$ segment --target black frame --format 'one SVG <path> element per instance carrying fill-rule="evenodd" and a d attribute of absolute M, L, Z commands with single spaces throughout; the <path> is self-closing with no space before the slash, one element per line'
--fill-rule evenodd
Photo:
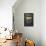
<path fill-rule="evenodd" d="M 31 13 L 24 13 L 24 26 L 33 26 L 33 15 L 35 14 Z"/>

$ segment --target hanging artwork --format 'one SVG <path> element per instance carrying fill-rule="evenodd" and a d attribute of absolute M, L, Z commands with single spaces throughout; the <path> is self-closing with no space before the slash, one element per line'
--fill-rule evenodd
<path fill-rule="evenodd" d="M 24 13 L 24 26 L 33 26 L 33 13 Z"/>

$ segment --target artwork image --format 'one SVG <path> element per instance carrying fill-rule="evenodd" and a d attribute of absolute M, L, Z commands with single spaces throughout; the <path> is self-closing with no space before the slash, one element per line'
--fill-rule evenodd
<path fill-rule="evenodd" d="M 24 26 L 33 26 L 33 13 L 24 13 Z"/>

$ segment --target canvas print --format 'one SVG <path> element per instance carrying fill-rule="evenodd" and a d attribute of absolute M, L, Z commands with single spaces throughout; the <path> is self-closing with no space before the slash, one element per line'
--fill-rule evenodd
<path fill-rule="evenodd" d="M 24 13 L 24 26 L 33 26 L 33 13 Z"/>

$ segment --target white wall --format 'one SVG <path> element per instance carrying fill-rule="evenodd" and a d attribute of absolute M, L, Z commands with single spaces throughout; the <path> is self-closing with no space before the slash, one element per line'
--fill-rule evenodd
<path fill-rule="evenodd" d="M 6 27 L 10 29 L 12 28 L 12 7 L 16 1 L 17 0 L 0 0 L 0 27 Z"/>
<path fill-rule="evenodd" d="M 15 28 L 19 31 L 17 32 L 22 32 L 23 33 L 25 38 L 28 37 L 26 38 L 31 39 L 35 41 L 36 46 L 42 46 L 40 45 L 41 43 L 41 36 L 40 32 L 41 34 L 40 25 L 40 8 L 41 4 L 39 3 L 42 1 L 38 0 L 23 0 L 23 2 L 19 5 L 18 6 L 15 10 L 15 7 L 14 8 L 15 13 L 14 11 L 15 21 Z M 24 24 L 24 13 L 34 13 L 34 26 L 32 27 L 25 27 Z M 13 5 L 15 6 L 17 5 Z"/>
<path fill-rule="evenodd" d="M 40 21 L 41 25 L 41 34 L 42 46 L 46 46 L 46 0 L 42 0 L 41 3 L 41 23 Z"/>

